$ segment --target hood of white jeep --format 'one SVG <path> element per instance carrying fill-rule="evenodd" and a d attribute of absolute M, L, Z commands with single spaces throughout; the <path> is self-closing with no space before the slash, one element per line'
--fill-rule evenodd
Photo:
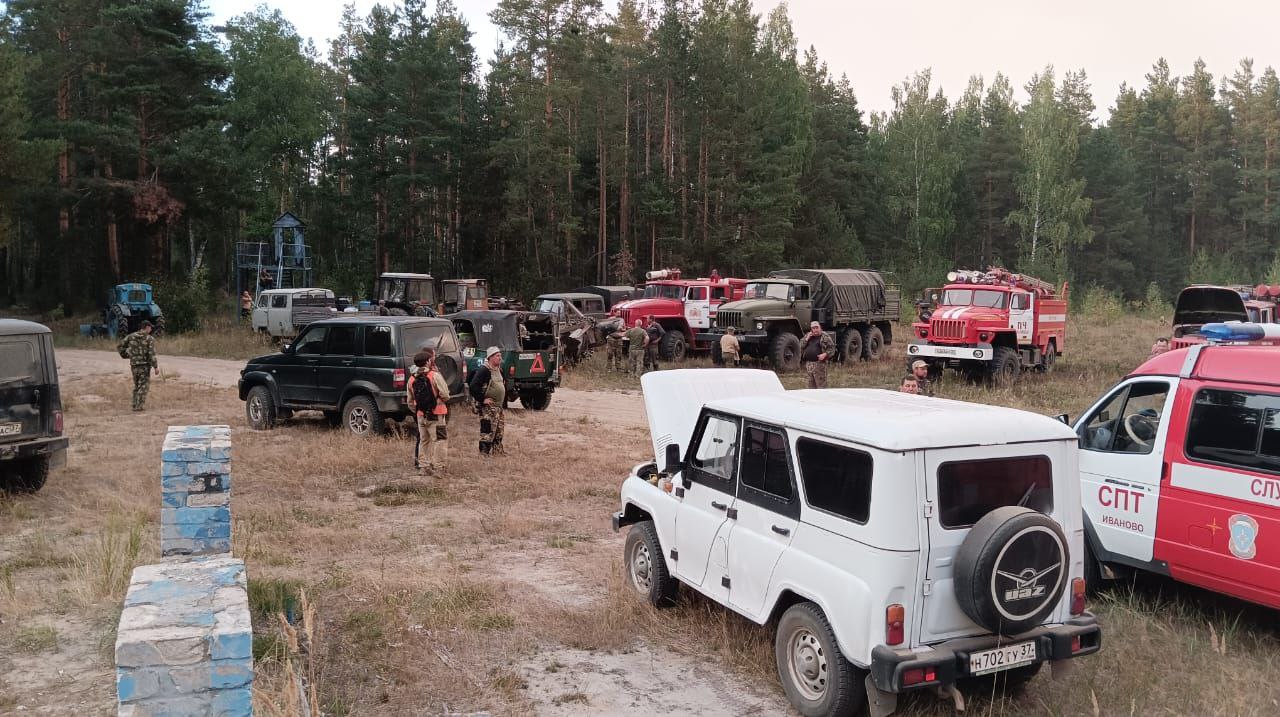
<path fill-rule="evenodd" d="M 655 458 L 661 460 L 667 444 L 677 443 L 683 452 L 687 448 L 699 415 L 705 404 L 716 400 L 776 393 L 786 391 L 777 375 L 771 371 L 752 369 L 683 369 L 647 373 L 642 378 L 642 388 Z"/>

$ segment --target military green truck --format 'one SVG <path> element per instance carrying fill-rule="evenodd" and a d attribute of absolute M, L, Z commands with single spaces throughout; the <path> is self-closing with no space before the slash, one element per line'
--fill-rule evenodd
<path fill-rule="evenodd" d="M 540 411 L 549 407 L 552 394 L 560 383 L 560 349 L 557 341 L 558 323 L 555 316 L 547 313 L 498 310 L 468 310 L 444 317 L 452 321 L 460 342 L 468 374 L 475 373 L 483 363 L 486 351 L 491 345 L 500 348 L 503 356 L 501 367 L 509 401 L 518 399 L 525 408 Z"/>
<path fill-rule="evenodd" d="M 719 340 L 729 325 L 734 327 L 744 356 L 766 358 L 778 371 L 792 371 L 801 368 L 801 340 L 813 321 L 819 322 L 825 332 L 834 334 L 839 361 L 878 360 L 884 355 L 884 347 L 892 341 L 892 323 L 900 321 L 901 301 L 900 286 L 886 283 L 882 275 L 876 271 L 847 269 L 789 269 L 771 272 L 767 278 L 753 280 L 746 286 L 743 299 L 720 305 L 710 330 L 697 336 L 699 341 L 712 341 L 714 355 L 719 353 Z"/>

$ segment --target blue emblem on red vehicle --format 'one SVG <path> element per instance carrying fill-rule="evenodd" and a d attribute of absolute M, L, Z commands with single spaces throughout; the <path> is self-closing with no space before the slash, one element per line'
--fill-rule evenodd
<path fill-rule="evenodd" d="M 1247 560 L 1255 558 L 1256 553 L 1256 539 L 1258 532 L 1258 524 L 1256 520 L 1249 516 L 1241 514 L 1231 516 L 1228 523 L 1229 535 L 1229 550 L 1236 557 Z"/>

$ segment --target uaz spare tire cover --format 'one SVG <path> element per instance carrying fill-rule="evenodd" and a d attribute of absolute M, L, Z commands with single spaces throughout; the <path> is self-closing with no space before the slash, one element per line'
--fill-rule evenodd
<path fill-rule="evenodd" d="M 976 623 L 995 634 L 1018 634 L 1041 624 L 1058 604 L 1066 585 L 1070 561 L 1066 538 L 1059 524 L 1048 516 L 1025 507 L 1005 506 L 991 511 L 975 524 L 959 548 L 954 565 L 954 585 L 959 607 Z"/>

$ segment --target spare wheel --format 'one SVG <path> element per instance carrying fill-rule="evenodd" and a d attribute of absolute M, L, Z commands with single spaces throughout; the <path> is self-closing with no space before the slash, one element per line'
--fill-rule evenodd
<path fill-rule="evenodd" d="M 1070 557 L 1065 534 L 1056 521 L 1040 512 L 1017 506 L 1005 506 L 991 511 L 974 525 L 958 550 L 954 565 L 954 585 L 959 607 L 976 623 L 994 633 L 1018 634 L 1041 624 L 1053 611 L 1062 596 L 1067 581 Z"/>

